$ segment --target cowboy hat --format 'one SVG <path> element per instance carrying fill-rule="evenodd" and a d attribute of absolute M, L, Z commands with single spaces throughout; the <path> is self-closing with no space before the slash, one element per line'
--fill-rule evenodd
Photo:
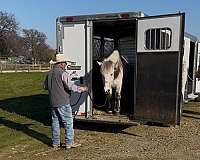
<path fill-rule="evenodd" d="M 65 55 L 61 53 L 57 54 L 56 53 L 56 58 L 55 63 L 59 63 L 66 62 L 68 61 Z"/>
<path fill-rule="evenodd" d="M 59 53 L 55 55 L 54 60 L 50 60 L 49 63 L 52 65 L 58 63 L 63 63 L 61 62 L 67 63 L 65 62 L 69 63 L 68 62 L 75 65 L 77 63 L 75 62 L 70 60 L 64 55 L 66 54 L 60 53 Z"/>

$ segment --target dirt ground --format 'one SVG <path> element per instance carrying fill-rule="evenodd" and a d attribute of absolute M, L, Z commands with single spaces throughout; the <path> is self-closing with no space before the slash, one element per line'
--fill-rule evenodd
<path fill-rule="evenodd" d="M 12 155 L 8 156 L 7 155 L 8 159 L 12 159 L 43 160 L 70 160 L 74 159 L 79 160 L 144 160 L 200 160 L 200 102 L 191 102 L 185 105 L 181 122 L 180 126 L 170 127 L 166 127 L 151 125 L 135 125 L 131 126 L 117 125 L 100 124 L 92 123 L 75 123 L 75 128 L 76 141 L 81 143 L 83 145 L 78 148 L 66 150 L 62 149 L 58 151 L 52 151 L 49 146 L 44 147 L 37 150 L 33 150 L 26 153 L 26 146 L 21 145 L 17 146 L 22 150 L 18 154 L 18 155 L 14 153 L 14 147 Z"/>
<path fill-rule="evenodd" d="M 1 99 L 0 104 L 0 160 L 200 160 L 200 102 L 190 102 L 185 105 L 184 108 L 180 126 L 172 127 L 164 127 L 152 125 L 132 125 L 134 126 L 100 124 L 94 123 L 75 123 L 75 129 L 76 141 L 81 143 L 83 145 L 76 149 L 53 151 L 50 146 L 51 142 L 51 127 L 48 121 L 48 95 L 40 88 L 45 74 L 37 73 L 14 73 L 12 74 L 2 74 L 0 77 L 0 95 Z M 9 81 L 10 87 L 6 87 Z M 64 130 L 62 128 L 62 136 Z"/>
<path fill-rule="evenodd" d="M 51 151 L 51 149 L 47 150 L 37 153 L 32 153 L 32 159 L 39 159 L 46 160 L 44 159 L 61 160 L 66 159 L 70 160 L 74 159 L 81 160 L 103 160 L 107 159 L 116 160 L 180 160 L 200 160 L 200 102 L 193 102 L 188 104 L 184 108 L 182 120 L 180 126 L 172 127 L 165 127 L 149 125 L 122 126 L 112 125 L 98 124 L 94 127 L 95 124 L 76 124 L 76 131 L 75 129 L 76 137 L 76 141 L 80 142 L 82 146 L 78 148 L 67 150 Z M 25 159 L 28 157 L 24 157 Z"/>

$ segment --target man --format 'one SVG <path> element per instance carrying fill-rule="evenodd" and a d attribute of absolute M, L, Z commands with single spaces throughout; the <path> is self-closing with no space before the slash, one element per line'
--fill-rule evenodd
<path fill-rule="evenodd" d="M 74 134 L 73 123 L 72 110 L 70 104 L 70 96 L 69 91 L 79 92 L 84 92 L 88 90 L 87 87 L 83 87 L 75 85 L 71 80 L 70 76 L 66 71 L 65 73 L 65 68 L 67 63 L 67 59 L 64 54 L 56 54 L 56 60 L 55 64 L 51 70 L 48 73 L 44 82 L 44 89 L 48 89 L 50 102 L 52 109 L 51 108 L 52 124 L 52 138 L 53 148 L 57 150 L 60 146 L 60 130 L 59 119 L 61 120 L 64 126 L 65 132 L 66 149 L 73 148 L 80 146 L 82 144 L 75 143 L 74 140 Z"/>

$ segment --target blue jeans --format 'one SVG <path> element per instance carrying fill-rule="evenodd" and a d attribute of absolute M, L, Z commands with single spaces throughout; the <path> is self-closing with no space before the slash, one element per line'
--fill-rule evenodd
<path fill-rule="evenodd" d="M 66 144 L 72 144 L 74 141 L 74 134 L 73 123 L 72 110 L 70 105 L 65 105 L 56 108 L 52 108 L 51 112 L 52 116 L 52 141 L 54 145 L 60 145 L 60 128 L 59 119 L 63 123 L 65 131 L 65 138 Z"/>

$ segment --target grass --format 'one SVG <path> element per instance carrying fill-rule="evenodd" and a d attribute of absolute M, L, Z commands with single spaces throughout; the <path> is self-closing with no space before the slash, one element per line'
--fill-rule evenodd
<path fill-rule="evenodd" d="M 0 75 L 0 99 L 11 98 L 11 97 L 26 96 L 37 94 L 47 93 L 42 89 L 43 78 L 44 79 L 46 73 L 3 73 L 1 74 Z"/>
<path fill-rule="evenodd" d="M 120 141 L 117 138 L 118 134 L 109 134 L 111 129 L 106 125 L 98 127 L 97 124 L 89 126 L 84 125 L 80 123 L 82 130 L 78 131 L 77 138 L 83 142 L 80 143 L 85 143 L 85 149 L 83 146 L 81 150 L 74 150 L 66 152 L 52 152 L 54 153 L 47 152 L 51 143 L 51 135 L 49 99 L 48 98 L 47 91 L 43 90 L 42 85 L 43 81 L 45 77 L 46 73 L 4 73 L 0 75 L 0 160 L 11 159 L 15 159 L 19 160 L 24 159 L 30 160 L 41 159 L 43 160 L 48 159 L 59 159 L 71 157 L 71 159 L 76 158 L 80 155 L 84 155 L 88 160 L 87 156 L 95 157 L 99 151 L 102 155 L 102 149 L 98 150 L 94 147 L 100 146 L 104 146 L 111 138 L 111 141 L 115 140 Z M 200 99 L 198 99 L 197 102 L 191 102 L 187 104 L 184 109 L 184 116 L 197 120 L 199 119 L 199 103 Z M 105 133 L 101 134 L 94 131 L 102 131 Z M 86 130 L 90 127 L 91 132 Z M 62 137 L 64 131 L 62 128 Z M 106 129 L 109 132 L 106 135 Z M 191 112 L 193 115 L 189 115 Z M 89 145 L 90 149 L 87 148 Z M 133 133 L 134 137 L 136 135 Z"/>
<path fill-rule="evenodd" d="M 50 117 L 49 99 L 48 98 L 47 91 L 43 90 L 42 85 L 43 81 L 45 77 L 46 73 L 2 73 L 0 76 L 0 159 L 5 159 L 9 158 L 18 157 L 17 159 L 22 159 L 26 155 L 25 152 L 40 150 L 46 148 L 48 148 L 51 143 Z"/>

